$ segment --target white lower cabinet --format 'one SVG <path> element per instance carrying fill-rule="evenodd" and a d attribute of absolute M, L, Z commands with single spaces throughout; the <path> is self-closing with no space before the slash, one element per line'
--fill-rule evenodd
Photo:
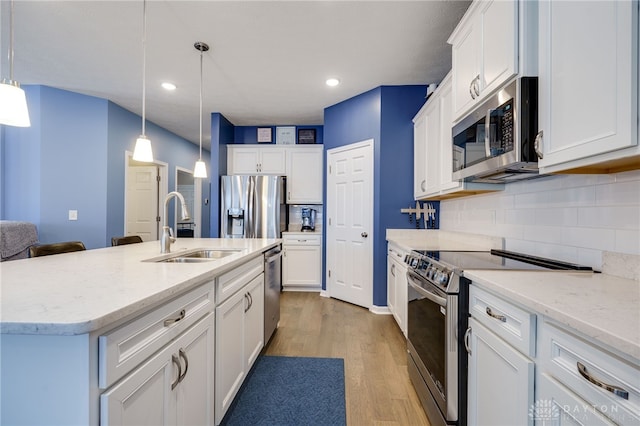
<path fill-rule="evenodd" d="M 183 425 L 188 424 L 209 425 L 213 424 L 213 414 L 214 336 L 214 314 L 210 313 L 159 352 L 130 373 L 126 377 L 100 396 L 100 425 Z"/>
<path fill-rule="evenodd" d="M 467 345 L 468 349 L 468 425 L 533 425 L 533 420 L 529 413 L 534 401 L 535 364 L 533 359 L 523 353 L 531 354 L 535 347 L 535 331 L 532 337 L 528 332 L 535 327 L 535 315 L 525 311 L 494 295 L 484 291 L 473 285 L 470 288 L 470 314 Z"/>
<path fill-rule="evenodd" d="M 216 367 L 215 386 L 215 423 L 220 424 L 229 407 L 233 401 L 245 378 L 264 345 L 264 274 L 261 273 L 231 296 L 216 307 L 216 350 L 215 363 Z"/>
<path fill-rule="evenodd" d="M 322 238 L 321 234 L 298 232 L 300 233 L 283 233 L 282 281 L 284 290 L 311 291 L 320 291 L 322 284 Z"/>
<path fill-rule="evenodd" d="M 600 413 L 592 406 L 590 406 L 571 391 L 553 378 L 546 374 L 541 374 L 537 380 L 537 391 L 539 396 L 531 413 L 537 424 L 558 426 L 571 425 L 582 425 L 586 426 L 591 425 L 615 425 Z"/>
<path fill-rule="evenodd" d="M 540 354 L 538 360 L 539 368 L 537 404 L 552 405 L 551 412 L 542 412 L 553 420 L 554 424 L 599 424 L 640 425 L 640 367 L 620 358 L 607 349 L 588 341 L 557 324 L 545 319 L 539 331 Z"/>
<path fill-rule="evenodd" d="M 517 351 L 471 317 L 469 321 L 470 333 L 470 342 L 468 390 L 468 425 L 533 425 L 532 419 L 529 415 L 529 410 L 532 405 L 534 396 L 534 362 Z"/>

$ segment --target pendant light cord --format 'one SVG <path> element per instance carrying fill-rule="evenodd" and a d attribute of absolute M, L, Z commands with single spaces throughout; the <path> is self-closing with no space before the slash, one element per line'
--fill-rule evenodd
<path fill-rule="evenodd" d="M 143 58 L 143 79 L 142 98 L 142 135 L 146 137 L 145 133 L 146 101 L 146 0 L 143 0 L 143 32 L 142 36 Z"/>
<path fill-rule="evenodd" d="M 9 78 L 12 85 L 13 81 L 14 57 L 14 47 L 13 49 L 14 41 L 14 32 L 13 28 L 14 12 L 14 0 L 11 0 L 10 11 L 10 37 L 9 50 L 8 55 L 9 53 L 9 59 L 10 71 Z"/>
<path fill-rule="evenodd" d="M 200 47 L 200 151 L 199 158 L 202 162 L 202 122 L 203 100 L 203 51 Z"/>

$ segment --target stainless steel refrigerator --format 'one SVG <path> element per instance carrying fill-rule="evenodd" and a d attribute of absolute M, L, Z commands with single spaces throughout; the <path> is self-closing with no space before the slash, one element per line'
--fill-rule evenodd
<path fill-rule="evenodd" d="M 236 176 L 221 176 L 221 192 L 220 237 L 225 238 L 281 238 L 282 232 L 286 231 L 288 215 L 285 196 L 286 192 L 286 178 L 282 176 L 260 176 L 236 175 Z"/>

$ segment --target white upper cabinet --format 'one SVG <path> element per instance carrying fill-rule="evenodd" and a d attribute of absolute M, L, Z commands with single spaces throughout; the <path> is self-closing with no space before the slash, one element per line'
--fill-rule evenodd
<path fill-rule="evenodd" d="M 449 40 L 452 45 L 454 119 L 458 119 L 487 94 L 491 92 L 518 72 L 518 3 L 512 0 L 506 1 L 490 0 L 492 1 L 477 1 L 472 4 Z"/>
<path fill-rule="evenodd" d="M 286 175 L 286 149 L 282 147 L 273 145 L 269 146 L 247 145 L 227 146 L 227 164 L 228 174 L 233 175 L 253 174 L 270 175 Z"/>
<path fill-rule="evenodd" d="M 287 203 L 292 204 L 296 203 L 303 204 L 322 204 L 323 192 L 323 148 L 320 144 L 319 146 L 298 146 L 289 148 L 287 156 Z"/>
<path fill-rule="evenodd" d="M 640 168 L 640 149 L 638 145 L 639 120 L 638 113 L 638 56 L 639 44 L 638 27 L 639 3 L 635 1 L 568 2 L 539 1 L 539 128 L 541 132 L 538 138 L 543 156 L 539 161 L 541 171 L 546 173 L 563 171 L 607 173 Z"/>
<path fill-rule="evenodd" d="M 505 187 L 501 184 L 471 183 L 452 179 L 453 164 L 452 125 L 452 85 L 451 72 L 443 80 L 437 89 L 414 118 L 414 196 L 415 200 L 449 198 L 457 196 L 470 195 L 481 192 L 501 190 Z"/>
<path fill-rule="evenodd" d="M 427 134 L 426 130 L 427 126 L 427 113 L 425 109 L 427 107 L 423 107 L 413 119 L 414 127 L 414 197 L 416 200 L 421 199 L 427 196 L 426 180 L 427 166 L 427 156 L 426 152 L 427 148 Z"/>

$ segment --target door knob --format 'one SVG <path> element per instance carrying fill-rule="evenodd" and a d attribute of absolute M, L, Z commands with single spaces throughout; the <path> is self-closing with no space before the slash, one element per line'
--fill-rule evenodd
<path fill-rule="evenodd" d="M 367 232 L 362 232 L 361 235 L 363 238 L 367 238 L 368 236 Z"/>

